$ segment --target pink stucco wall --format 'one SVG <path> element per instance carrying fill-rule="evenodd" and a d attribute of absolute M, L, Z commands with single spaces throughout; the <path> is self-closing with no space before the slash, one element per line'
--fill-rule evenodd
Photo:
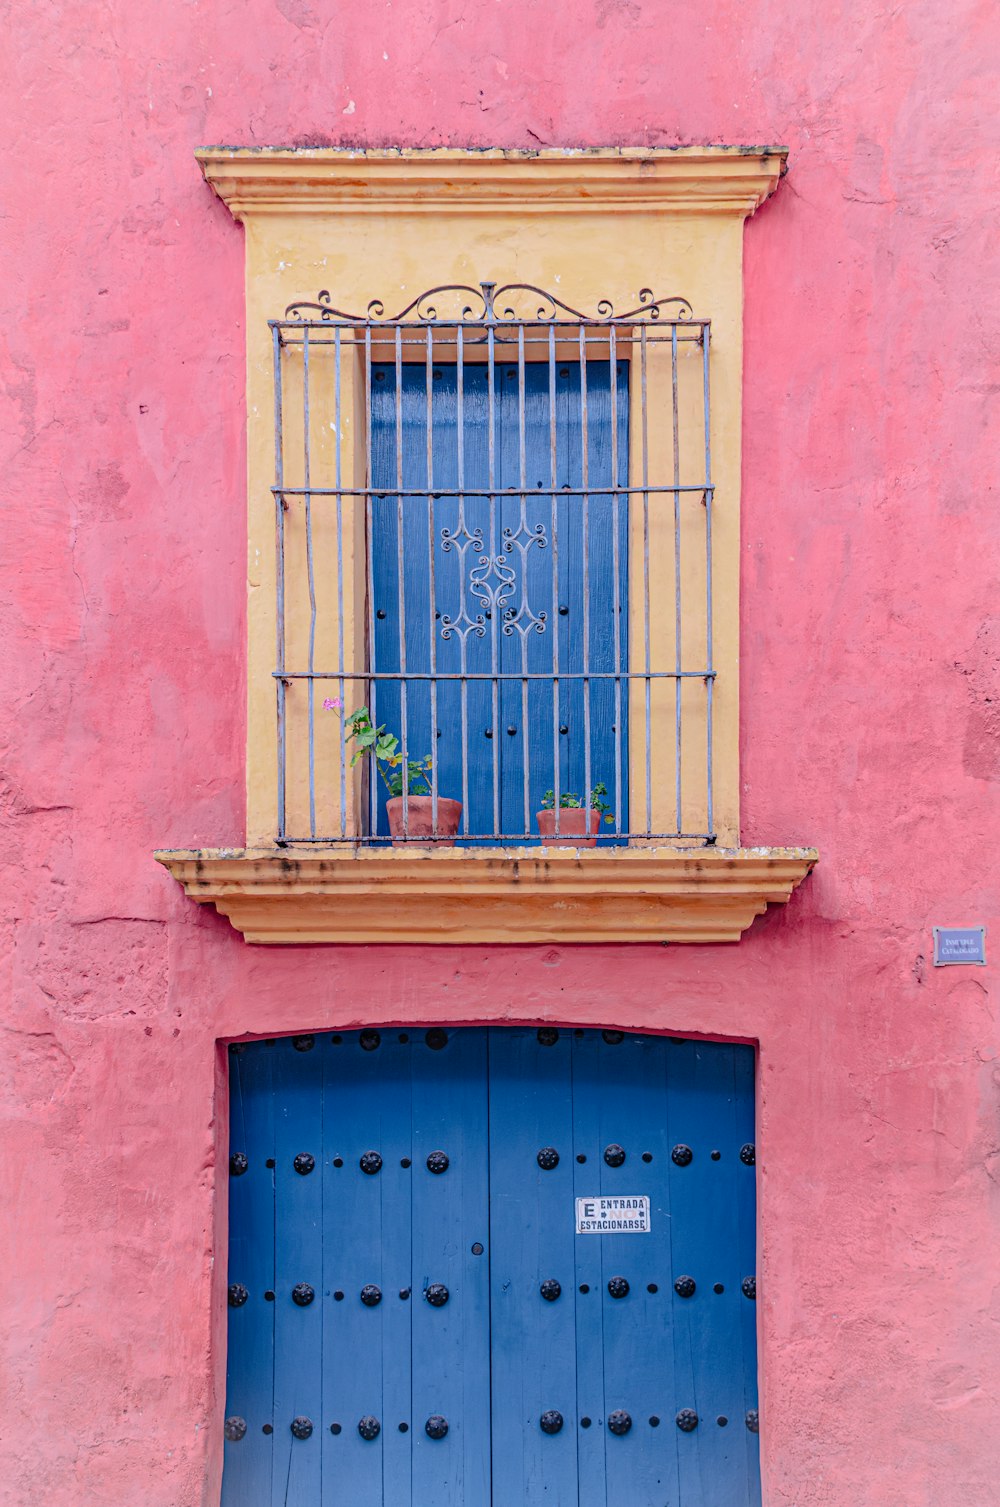
<path fill-rule="evenodd" d="M 995 970 L 930 968 L 931 924 L 986 921 L 999 949 L 1000 561 L 996 499 L 1000 257 L 995 11 L 983 0 L 914 0 L 903 6 L 775 0 L 466 0 L 96 2 L 55 1 L 7 11 L 2 360 L 5 391 L 2 643 L 2 1125 L 0 1502 L 10 1507 L 197 1507 L 217 1501 L 220 1428 L 217 1154 L 216 1038 L 412 1018 L 573 1020 L 759 1038 L 765 1498 L 770 1507 L 983 1507 L 1000 1501 L 1000 1060 Z M 542 144 L 788 142 L 791 174 L 747 231 L 743 646 L 745 842 L 816 843 L 824 861 L 804 889 L 733 948 L 281 949 L 249 949 L 214 912 L 195 908 L 150 857 L 153 847 L 239 843 L 241 834 L 244 587 L 242 233 L 199 178 L 192 147 L 215 143 Z"/>

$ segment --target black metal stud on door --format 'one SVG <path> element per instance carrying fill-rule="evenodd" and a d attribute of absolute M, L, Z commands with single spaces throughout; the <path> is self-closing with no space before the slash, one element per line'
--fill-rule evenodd
<path fill-rule="evenodd" d="M 747 1276 L 742 1280 L 741 1287 L 742 1293 L 747 1299 L 756 1300 L 756 1280 L 755 1276 Z"/>
<path fill-rule="evenodd" d="M 632 1426 L 632 1418 L 626 1410 L 613 1410 L 608 1416 L 608 1427 L 610 1432 L 618 1436 L 624 1436 L 629 1432 Z"/>
<path fill-rule="evenodd" d="M 431 1415 L 427 1420 L 425 1426 L 425 1432 L 431 1439 L 438 1440 L 442 1439 L 447 1435 L 449 1426 L 447 1421 L 442 1415 Z"/>
<path fill-rule="evenodd" d="M 314 1287 L 307 1283 L 299 1283 L 294 1286 L 292 1290 L 292 1298 L 294 1303 L 300 1307 L 305 1307 L 310 1305 L 314 1301 L 315 1295 Z"/>
<path fill-rule="evenodd" d="M 621 1299 L 627 1296 L 630 1290 L 630 1286 L 628 1280 L 623 1276 L 613 1276 L 607 1283 L 608 1292 L 613 1299 Z"/>
<path fill-rule="evenodd" d="M 559 1163 L 559 1153 L 554 1147 L 544 1147 L 539 1150 L 536 1157 L 539 1167 L 543 1170 L 553 1170 Z"/>
<path fill-rule="evenodd" d="M 378 1437 L 381 1429 L 380 1421 L 372 1415 L 366 1415 L 358 1422 L 358 1432 L 361 1438 L 367 1441 L 371 1441 Z"/>
<path fill-rule="evenodd" d="M 749 1166 L 755 1165 L 755 1145 L 752 1143 L 745 1143 L 740 1150 L 739 1156 L 742 1163 Z"/>
<path fill-rule="evenodd" d="M 225 1438 L 232 1442 L 238 1442 L 245 1437 L 247 1430 L 247 1424 L 245 1419 L 237 1415 L 233 1415 L 225 1419 L 224 1430 Z"/>
<path fill-rule="evenodd" d="M 369 1052 L 377 1049 L 381 1043 L 381 1035 L 377 1030 L 367 1029 L 360 1032 L 359 1043 L 362 1049 Z"/>
<path fill-rule="evenodd" d="M 690 1147 L 684 1144 L 678 1144 L 672 1150 L 671 1155 L 673 1162 L 679 1166 L 687 1166 L 693 1161 L 693 1153 Z"/>
<path fill-rule="evenodd" d="M 759 1433 L 759 1414 L 757 1409 L 752 1409 L 747 1411 L 745 1418 L 746 1427 L 751 1433 Z"/>
<path fill-rule="evenodd" d="M 425 1292 L 426 1301 L 432 1306 L 437 1307 L 443 1307 L 449 1300 L 449 1289 L 444 1284 L 434 1283 L 429 1285 Z"/>
<path fill-rule="evenodd" d="M 559 1434 L 563 1426 L 563 1416 L 556 1410 L 547 1410 L 540 1416 L 540 1426 L 543 1432 L 549 1435 Z"/>
<path fill-rule="evenodd" d="M 450 1163 L 447 1154 L 442 1150 L 435 1150 L 430 1153 L 426 1160 L 426 1165 L 429 1171 L 436 1175 L 440 1175 L 448 1169 Z"/>
<path fill-rule="evenodd" d="M 298 1416 L 291 1422 L 291 1431 L 294 1437 L 299 1440 L 304 1440 L 309 1438 L 313 1432 L 313 1424 L 309 1418 L 302 1416 Z"/>
<path fill-rule="evenodd" d="M 687 1275 L 682 1275 L 674 1282 L 674 1288 L 678 1295 L 684 1298 L 690 1298 L 696 1292 L 696 1284 L 695 1279 Z"/>
<path fill-rule="evenodd" d="M 247 1302 L 249 1294 L 247 1288 L 242 1284 L 236 1283 L 229 1286 L 228 1291 L 228 1305 L 233 1308 L 238 1308 L 242 1306 Z"/>
<path fill-rule="evenodd" d="M 237 1152 L 230 1155 L 229 1164 L 230 1175 L 236 1177 L 243 1175 L 248 1170 L 248 1158 L 244 1152 Z"/>
<path fill-rule="evenodd" d="M 697 1428 L 699 1420 L 698 1414 L 692 1409 L 686 1408 L 680 1410 L 676 1416 L 676 1420 L 677 1426 L 681 1431 L 690 1432 Z"/>
<path fill-rule="evenodd" d="M 377 1151 L 369 1150 L 362 1155 L 359 1162 L 359 1165 L 363 1173 L 370 1176 L 377 1174 L 381 1169 L 383 1164 L 381 1155 Z"/>
<path fill-rule="evenodd" d="M 360 1294 L 361 1303 L 368 1307 L 375 1307 L 382 1301 L 382 1293 L 380 1288 L 374 1284 L 367 1284 L 362 1287 Z"/>
<path fill-rule="evenodd" d="M 609 1167 L 619 1167 L 624 1164 L 626 1157 L 626 1153 L 623 1147 L 615 1142 L 606 1147 L 604 1154 L 604 1160 Z"/>
<path fill-rule="evenodd" d="M 537 1039 L 540 1045 L 547 1046 L 551 1046 L 557 1043 L 559 1038 L 559 1033 L 558 1029 L 551 1027 L 538 1028 L 537 1035 Z"/>
<path fill-rule="evenodd" d="M 308 1152 L 296 1154 L 293 1160 L 293 1166 L 295 1171 L 301 1175 L 305 1176 L 312 1172 L 315 1166 L 315 1158 Z"/>
<path fill-rule="evenodd" d="M 561 1294 L 561 1285 L 557 1279 L 551 1278 L 544 1280 L 540 1286 L 540 1292 L 542 1297 L 547 1301 L 552 1302 L 558 1299 Z"/>

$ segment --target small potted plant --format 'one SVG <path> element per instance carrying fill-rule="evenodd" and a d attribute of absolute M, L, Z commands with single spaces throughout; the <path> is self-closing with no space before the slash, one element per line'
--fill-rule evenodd
<path fill-rule="evenodd" d="M 593 786 L 587 806 L 575 792 L 561 792 L 559 802 L 559 835 L 556 837 L 556 805 L 554 791 L 550 789 L 544 795 L 541 809 L 536 814 L 540 833 L 547 846 L 594 847 L 602 818 L 608 825 L 613 823 L 614 815 L 604 798 L 607 793 L 606 786 L 602 783 Z"/>
<path fill-rule="evenodd" d="M 461 801 L 437 796 L 437 822 L 435 827 L 431 775 L 433 766 L 431 756 L 406 760 L 406 818 L 404 831 L 403 760 L 398 738 L 385 730 L 385 725 L 373 726 L 367 706 L 363 706 L 344 718 L 345 738 L 356 743 L 350 762 L 353 769 L 365 755 L 370 755 L 388 793 L 386 809 L 393 846 L 405 845 L 406 841 L 425 841 L 436 838 L 434 846 L 454 846 L 462 810 Z M 343 702 L 338 698 L 329 698 L 323 702 L 324 709 L 343 713 Z"/>

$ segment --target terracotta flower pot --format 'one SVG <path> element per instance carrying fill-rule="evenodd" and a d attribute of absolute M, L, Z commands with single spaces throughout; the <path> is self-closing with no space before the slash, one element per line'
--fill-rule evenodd
<path fill-rule="evenodd" d="M 433 818 L 433 801 L 431 796 L 409 795 L 407 799 L 406 836 L 404 831 L 403 798 L 398 797 L 387 799 L 386 810 L 394 846 L 407 846 L 422 840 L 431 848 L 454 846 L 462 811 L 462 802 L 439 796 L 437 800 L 437 820 L 436 835 Z"/>
<path fill-rule="evenodd" d="M 555 821 L 556 813 L 554 809 L 543 809 L 536 813 L 540 833 L 546 846 L 595 847 L 597 834 L 600 827 L 601 813 L 593 808 L 570 807 L 559 809 L 559 835 L 555 836 Z"/>

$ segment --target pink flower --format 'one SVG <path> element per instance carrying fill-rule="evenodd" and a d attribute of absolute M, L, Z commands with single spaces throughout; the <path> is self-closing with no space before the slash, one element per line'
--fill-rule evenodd
<path fill-rule="evenodd" d="M 323 709 L 328 710 L 339 711 L 343 709 L 343 700 L 338 697 L 334 698 L 326 698 L 323 702 Z"/>

